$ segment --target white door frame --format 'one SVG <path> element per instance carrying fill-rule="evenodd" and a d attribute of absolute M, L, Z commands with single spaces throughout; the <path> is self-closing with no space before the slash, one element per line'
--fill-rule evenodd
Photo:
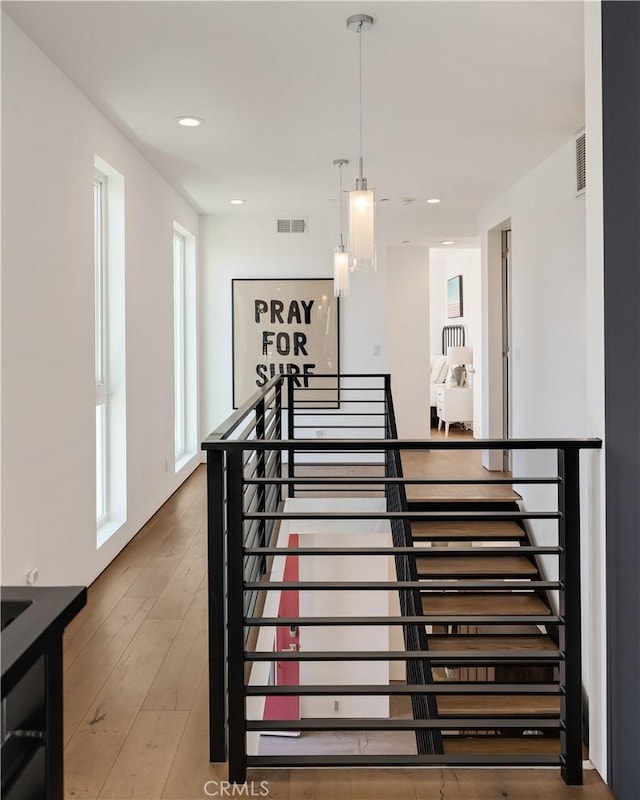
<path fill-rule="evenodd" d="M 504 395 L 503 380 L 503 291 L 502 268 L 502 232 L 512 228 L 511 219 L 508 218 L 487 232 L 486 251 L 483 265 L 482 307 L 483 317 L 482 400 L 483 434 L 485 438 L 503 438 L 504 430 L 503 399 Z M 482 464 L 486 469 L 498 471 L 503 471 L 503 450 L 483 450 Z"/>
<path fill-rule="evenodd" d="M 503 403 L 503 438 L 510 438 L 512 433 L 513 417 L 512 394 L 512 373 L 511 344 L 512 339 L 511 318 L 511 296 L 512 274 L 511 239 L 511 229 L 501 231 L 502 241 L 502 347 L 503 355 L 502 363 Z M 503 467 L 504 471 L 512 472 L 512 450 L 503 450 Z"/>

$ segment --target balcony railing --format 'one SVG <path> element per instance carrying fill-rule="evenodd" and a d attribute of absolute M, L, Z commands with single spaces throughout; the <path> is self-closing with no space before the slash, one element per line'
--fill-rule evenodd
<path fill-rule="evenodd" d="M 244 783 L 248 767 L 289 766 L 559 765 L 567 783 L 581 783 L 583 735 L 581 657 L 579 451 L 601 447 L 598 439 L 470 439 L 398 440 L 389 375 L 276 376 L 202 443 L 207 453 L 209 604 L 210 759 L 215 762 L 229 761 L 229 780 Z M 423 613 L 423 593 L 452 591 L 523 591 L 557 598 L 548 615 L 473 615 L 473 626 L 543 625 L 556 637 L 557 649 L 521 654 L 499 651 L 482 653 L 481 663 L 488 666 L 549 665 L 557 678 L 557 686 L 475 681 L 435 682 L 433 671 L 479 664 L 478 652 L 430 650 L 428 631 L 470 624 L 469 615 Z M 557 559 L 557 580 L 499 581 L 420 581 L 416 569 L 416 554 L 411 525 L 425 521 L 448 523 L 471 521 L 528 524 L 532 521 L 552 520 L 558 533 L 555 545 L 518 549 L 529 558 L 550 557 Z M 544 476 L 462 478 L 403 476 L 402 454 L 413 451 L 494 450 L 546 450 L 557 454 L 557 472 Z M 292 731 L 409 731 L 415 733 L 415 753 L 381 755 L 259 755 L 254 745 L 260 733 Z M 413 719 L 350 718 L 263 719 L 259 709 L 264 697 L 409 696 Z M 557 491 L 554 507 L 535 510 L 492 506 L 468 510 L 439 504 L 411 506 L 407 501 L 407 486 L 491 484 L 554 486 Z M 405 662 L 406 684 L 302 684 L 279 686 L 253 676 L 260 663 Z M 274 650 L 273 643 L 261 648 L 260 632 L 285 626 L 294 631 L 314 627 L 403 628 L 404 650 Z M 400 615 L 277 615 L 267 597 L 274 592 L 397 592 Z M 525 728 L 560 733 L 560 755 L 478 755 L 445 753 L 443 743 L 452 732 L 521 731 Z M 447 717 L 437 711 L 436 695 L 560 694 L 560 714 L 555 718 L 484 715 Z M 274 558 L 359 558 L 362 565 L 375 556 L 393 559 L 397 580 L 365 580 L 366 568 L 349 580 L 273 580 Z M 346 527 L 360 521 L 387 526 L 390 535 L 377 546 L 293 546 L 279 539 L 280 527 L 338 523 Z M 386 498 L 379 507 L 347 507 L 335 500 L 346 495 Z M 430 555 L 467 556 L 471 548 L 431 548 Z M 316 502 L 289 510 L 284 500 L 316 497 Z M 490 545 L 473 549 L 474 557 L 506 552 Z"/>

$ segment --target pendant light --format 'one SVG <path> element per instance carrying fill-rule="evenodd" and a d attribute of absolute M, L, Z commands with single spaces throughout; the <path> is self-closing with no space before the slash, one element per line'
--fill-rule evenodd
<path fill-rule="evenodd" d="M 343 166 L 349 163 L 347 159 L 337 159 L 332 163 L 339 168 L 339 241 L 334 254 L 334 296 L 339 297 L 343 297 L 348 296 L 350 279 L 349 276 L 349 255 L 344 244 L 343 233 L 343 195 L 342 172 Z"/>
<path fill-rule="evenodd" d="M 374 22 L 373 17 L 365 14 L 351 15 L 347 20 L 347 28 L 358 35 L 359 77 L 359 168 L 355 188 L 349 192 L 349 247 L 352 259 L 352 270 L 357 271 L 366 271 L 375 270 L 374 212 L 375 197 L 373 189 L 369 188 L 367 180 L 363 173 L 362 90 L 362 33 L 370 29 Z"/>

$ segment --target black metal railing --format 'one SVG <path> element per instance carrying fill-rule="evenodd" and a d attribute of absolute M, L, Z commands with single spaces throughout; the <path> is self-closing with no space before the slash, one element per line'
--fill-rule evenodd
<path fill-rule="evenodd" d="M 229 780 L 244 782 L 248 766 L 281 766 L 542 765 L 560 764 L 566 782 L 576 784 L 582 781 L 582 724 L 579 451 L 601 447 L 599 439 L 480 440 L 476 439 L 398 440 L 388 375 L 276 376 L 202 443 L 208 466 L 210 760 L 229 761 Z M 553 665 L 560 689 L 511 683 L 434 683 L 433 670 L 479 663 L 478 652 L 429 650 L 427 632 L 431 626 L 469 625 L 469 615 L 423 613 L 423 593 L 452 590 L 450 581 L 418 581 L 411 525 L 418 522 L 470 522 L 553 520 L 557 526 L 557 545 L 519 548 L 529 559 L 548 554 L 558 558 L 558 581 L 499 582 L 466 580 L 455 583 L 458 590 L 558 592 L 557 613 L 517 615 L 473 615 L 474 626 L 558 626 L 558 649 L 525 653 L 485 651 L 479 662 L 488 665 Z M 402 453 L 419 450 L 495 450 L 547 450 L 557 453 L 557 474 L 539 477 L 484 478 L 403 477 Z M 260 732 L 297 731 L 407 731 L 415 733 L 417 751 L 401 755 L 264 755 L 247 753 L 247 738 Z M 490 484 L 555 484 L 558 494 L 556 508 L 532 511 L 519 508 L 449 509 L 436 506 L 418 510 L 407 503 L 407 485 Z M 331 718 L 284 720 L 263 719 L 251 704 L 265 698 L 290 696 L 309 697 L 408 696 L 413 719 Z M 407 670 L 406 684 L 309 684 L 278 686 L 252 681 L 253 672 L 261 662 L 320 662 L 405 662 Z M 260 649 L 260 633 L 284 626 L 289 629 L 400 626 L 404 634 L 404 650 L 274 650 L 273 639 Z M 398 592 L 400 615 L 301 615 L 283 618 L 269 609 L 268 594 L 287 592 Z M 397 580 L 288 581 L 272 579 L 274 560 L 290 556 L 312 558 L 357 556 L 363 561 L 374 556 L 394 557 Z M 443 737 L 454 731 L 520 731 L 524 728 L 560 732 L 560 755 L 470 755 L 443 753 Z M 482 715 L 461 718 L 437 714 L 435 696 L 475 694 L 551 694 L 559 690 L 562 704 L 558 718 Z M 290 546 L 279 538 L 280 526 L 339 522 L 343 528 L 362 520 L 388 525 L 391 543 L 378 546 Z M 348 493 L 387 499 L 379 509 L 338 507 L 335 498 Z M 293 511 L 282 505 L 285 498 L 322 497 L 322 510 L 297 506 Z M 469 556 L 471 548 L 432 548 L 430 556 Z M 473 549 L 473 556 L 490 556 L 505 550 L 492 546 Z"/>
<path fill-rule="evenodd" d="M 409 552 L 393 556 L 398 583 L 411 583 L 419 587 L 410 521 L 406 519 L 391 518 L 390 522 L 393 546 L 397 548 L 407 548 Z M 390 513 L 409 511 L 405 486 L 402 482 L 403 474 L 400 449 L 394 448 L 386 451 L 386 475 L 397 480 L 386 485 L 387 508 Z M 428 686 L 433 684 L 433 675 L 429 660 L 412 660 L 406 663 L 407 683 L 411 685 Z M 410 696 L 414 719 L 434 719 L 438 717 L 434 694 L 415 693 Z M 411 652 L 424 652 L 429 649 L 425 626 L 420 624 L 403 626 L 405 649 Z M 417 617 L 423 612 L 420 588 L 398 590 L 401 615 L 408 617 Z M 419 754 L 435 754 L 443 752 L 440 731 L 416 729 L 416 745 Z M 386 424 L 385 435 L 388 440 L 395 441 L 398 437 L 389 375 L 385 381 Z"/>

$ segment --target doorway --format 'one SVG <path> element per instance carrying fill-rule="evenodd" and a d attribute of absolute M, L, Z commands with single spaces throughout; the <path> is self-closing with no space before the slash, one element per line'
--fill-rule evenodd
<path fill-rule="evenodd" d="M 511 404 L 512 400 L 511 381 L 511 235 L 510 228 L 501 232 L 501 263 L 502 297 L 502 416 L 503 425 L 502 437 L 506 439 L 511 438 L 512 422 L 512 411 Z M 503 454 L 503 471 L 512 472 L 512 451 L 504 449 Z"/>
<path fill-rule="evenodd" d="M 487 249 L 482 281 L 486 281 L 483 291 L 483 347 L 482 370 L 480 375 L 483 428 L 483 437 L 497 439 L 513 437 L 513 371 L 511 361 L 513 336 L 512 317 L 512 291 L 513 271 L 511 218 L 508 217 L 488 231 L 486 245 Z M 511 454 L 501 448 L 483 451 L 482 464 L 489 471 L 511 471 Z"/>

